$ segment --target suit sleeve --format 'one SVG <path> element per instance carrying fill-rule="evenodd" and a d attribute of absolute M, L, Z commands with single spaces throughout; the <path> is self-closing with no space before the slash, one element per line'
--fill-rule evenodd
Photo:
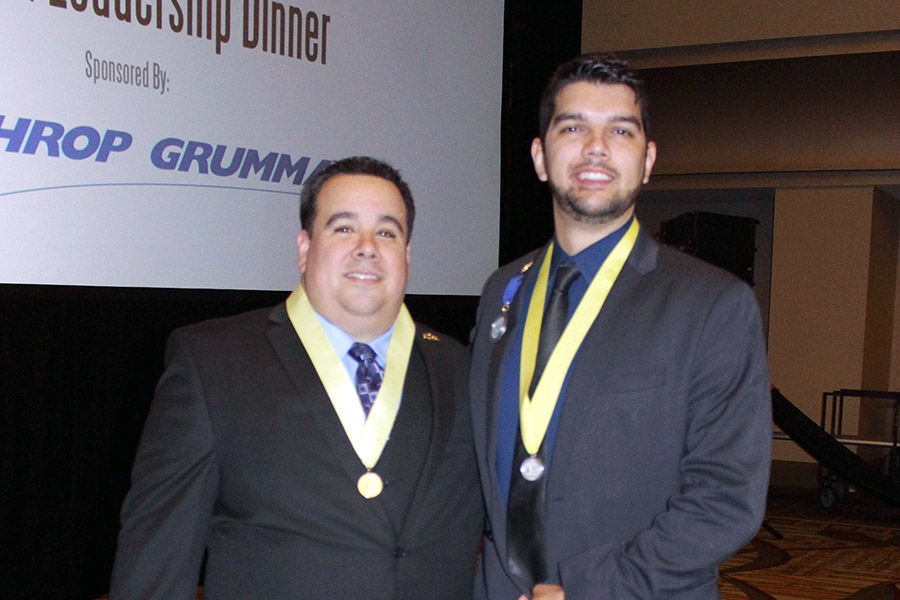
<path fill-rule="evenodd" d="M 184 332 L 176 331 L 169 340 L 166 351 L 166 367 L 158 385 L 142 435 L 132 473 L 132 485 L 121 510 L 122 523 L 111 583 L 110 598 L 114 600 L 186 600 L 195 598 L 203 554 L 218 482 L 218 469 L 213 448 L 213 434 L 199 375 Z"/>
<path fill-rule="evenodd" d="M 771 393 L 759 312 L 751 291 L 744 284 L 735 283 L 727 287 L 713 303 L 704 321 L 697 322 L 700 329 L 695 360 L 691 361 L 686 391 L 687 431 L 680 466 L 681 492 L 668 499 L 666 509 L 653 520 L 652 525 L 630 539 L 592 549 L 560 563 L 560 576 L 567 600 L 689 597 L 692 589 L 715 586 L 715 568 L 756 535 L 764 514 L 771 453 Z"/>

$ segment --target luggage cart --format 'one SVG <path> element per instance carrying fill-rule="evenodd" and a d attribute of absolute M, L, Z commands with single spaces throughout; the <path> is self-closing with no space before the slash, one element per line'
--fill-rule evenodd
<path fill-rule="evenodd" d="M 842 444 L 857 447 L 878 447 L 888 449 L 887 476 L 896 481 L 900 481 L 900 450 L 897 445 L 900 438 L 900 392 L 865 390 L 842 389 L 823 393 L 821 412 L 821 427 L 828 432 L 834 439 Z M 892 411 L 892 425 L 890 438 L 876 438 L 844 433 L 844 413 L 847 399 L 857 399 L 861 405 L 864 400 L 877 402 Z M 831 508 L 838 505 L 846 496 L 850 489 L 848 483 L 836 475 L 831 473 L 827 467 L 819 462 L 820 502 L 824 508 Z"/>

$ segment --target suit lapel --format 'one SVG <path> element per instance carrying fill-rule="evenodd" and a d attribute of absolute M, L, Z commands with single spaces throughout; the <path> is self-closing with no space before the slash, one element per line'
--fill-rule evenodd
<path fill-rule="evenodd" d="M 485 414 L 486 422 L 486 457 L 489 488 L 485 492 L 490 514 L 497 516 L 491 522 L 495 544 L 504 562 L 506 558 L 506 515 L 501 496 L 501 486 L 509 486 L 509 482 L 499 482 L 496 466 L 496 458 L 498 439 L 498 423 L 504 373 L 513 340 L 517 334 L 518 328 L 524 326 L 525 313 L 526 309 L 523 290 L 528 289 L 537 277 L 538 268 L 547 250 L 546 246 L 532 257 L 533 265 L 526 272 L 507 313 L 507 331 L 498 341 L 492 342 L 488 366 Z M 496 306 L 488 306 L 486 314 L 491 323 L 502 315 L 502 295 L 497 295 Z M 503 282 L 504 289 L 508 282 Z"/>
<path fill-rule="evenodd" d="M 346 435 L 342 425 L 311 361 L 290 321 L 283 303 L 274 308 L 269 316 L 270 326 L 267 332 L 267 337 L 287 374 L 297 391 L 297 400 L 305 405 L 315 419 L 318 431 L 333 450 L 333 456 L 347 474 L 348 490 L 355 494 L 357 481 L 365 468 L 356 454 Z M 368 502 L 367 504 L 384 522 L 387 527 L 391 527 L 390 520 L 379 503 Z"/>
<path fill-rule="evenodd" d="M 423 332 L 417 323 L 413 351 L 420 353 L 423 359 L 431 406 L 431 433 L 428 446 L 404 522 L 403 526 L 404 530 L 409 522 L 415 522 L 418 510 L 423 504 L 421 500 L 427 490 L 436 471 L 435 458 L 442 456 L 455 416 L 453 395 L 455 386 L 452 375 L 445 366 L 443 368 L 436 354 L 440 341 Z M 408 372 L 404 392 L 408 384 L 412 374 Z"/>
<path fill-rule="evenodd" d="M 642 277 L 656 268 L 657 248 L 650 238 L 641 229 L 634 248 L 626 261 L 625 266 L 614 284 L 600 313 L 588 332 L 581 346 L 590 348 L 591 356 L 589 361 L 580 361 L 577 355 L 560 419 L 559 427 L 555 442 L 553 463 L 559 465 L 569 464 L 569 458 L 573 450 L 573 444 L 566 443 L 576 438 L 575 433 L 581 428 L 579 424 L 593 418 L 592 407 L 583 401 L 577 390 L 592 386 L 591 382 L 596 376 L 596 368 L 592 366 L 608 360 L 616 360 L 608 354 L 607 346 L 603 342 L 604 331 L 608 329 L 608 325 L 621 310 L 627 310 L 628 303 L 622 299 L 629 297 L 640 283 Z M 551 493 L 554 481 L 552 466 L 548 483 L 548 498 Z"/>

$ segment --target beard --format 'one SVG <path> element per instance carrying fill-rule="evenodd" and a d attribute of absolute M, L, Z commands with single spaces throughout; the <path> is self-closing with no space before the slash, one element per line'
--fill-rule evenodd
<path fill-rule="evenodd" d="M 626 190 L 617 194 L 601 205 L 592 207 L 580 201 L 577 197 L 575 191 L 571 188 L 563 190 L 554 185 L 552 181 L 548 181 L 552 197 L 556 205 L 564 213 L 578 222 L 586 224 L 601 224 L 613 221 L 626 213 L 635 203 L 640 189 L 640 185 L 630 190 Z"/>

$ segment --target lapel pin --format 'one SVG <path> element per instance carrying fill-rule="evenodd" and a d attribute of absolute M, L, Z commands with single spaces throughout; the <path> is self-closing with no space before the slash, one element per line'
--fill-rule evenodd
<path fill-rule="evenodd" d="M 495 341 L 499 340 L 505 333 L 507 329 L 507 321 L 504 313 L 492 322 L 490 334 L 492 340 Z M 504 304 L 503 311 L 508 310 L 508 306 Z"/>
<path fill-rule="evenodd" d="M 502 300 L 501 315 L 491 323 L 490 334 L 491 340 L 495 342 L 501 339 L 507 330 L 507 314 L 514 298 L 522 283 L 525 273 L 531 266 L 533 262 L 528 262 L 521 270 L 521 271 L 508 282 L 502 296 Z"/>

